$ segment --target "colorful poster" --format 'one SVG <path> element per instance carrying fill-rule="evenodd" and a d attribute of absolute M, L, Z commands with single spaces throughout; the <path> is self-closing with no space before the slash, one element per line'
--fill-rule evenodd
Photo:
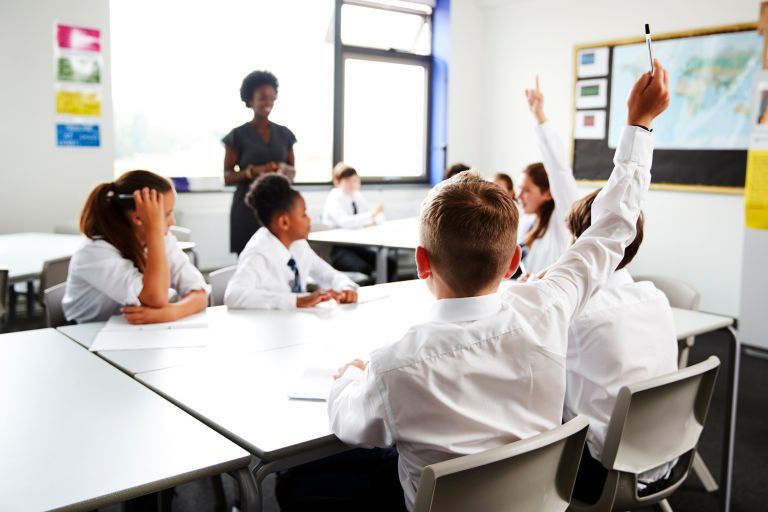
<path fill-rule="evenodd" d="M 100 147 L 100 129 L 99 125 L 74 124 L 57 124 L 57 145 L 64 147 Z"/>
<path fill-rule="evenodd" d="M 576 85 L 576 103 L 577 109 L 584 109 L 605 108 L 607 105 L 607 79 L 601 79 L 579 80 Z"/>
<path fill-rule="evenodd" d="M 577 55 L 577 76 L 581 78 L 596 77 L 608 75 L 609 50 L 606 46 L 601 48 L 592 48 L 580 50 Z"/>
<path fill-rule="evenodd" d="M 101 52 L 100 39 L 100 30 L 96 29 L 57 24 L 56 29 L 56 35 L 58 47 L 62 49 L 68 49 L 80 51 Z"/>
<path fill-rule="evenodd" d="M 746 224 L 748 228 L 756 229 L 768 229 L 768 151 L 764 150 L 749 150 L 747 160 L 747 170 L 745 188 Z"/>
<path fill-rule="evenodd" d="M 101 96 L 100 92 L 91 92 L 75 90 L 56 90 L 56 114 L 92 116 L 98 116 L 101 112 Z"/>
<path fill-rule="evenodd" d="M 101 83 L 101 58 L 96 56 L 62 55 L 58 57 L 57 66 L 57 80 L 67 82 L 80 82 L 84 83 L 97 84 Z"/>
<path fill-rule="evenodd" d="M 576 112 L 576 118 L 574 130 L 574 139 L 584 139 L 601 140 L 605 138 L 606 132 L 606 112 L 603 110 L 585 110 Z"/>

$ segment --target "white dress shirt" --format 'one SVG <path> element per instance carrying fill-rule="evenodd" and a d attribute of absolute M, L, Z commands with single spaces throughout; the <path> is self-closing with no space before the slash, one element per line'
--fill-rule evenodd
<path fill-rule="evenodd" d="M 350 366 L 333 385 L 328 403 L 331 429 L 343 442 L 366 447 L 398 445 L 399 471 L 408 509 L 412 509 L 424 465 L 479 452 L 550 430 L 561 424 L 565 391 L 565 363 L 568 325 L 597 287 L 610 277 L 623 256 L 625 246 L 633 238 L 641 200 L 650 183 L 652 136 L 642 129 L 630 127 L 625 129 L 614 159 L 616 166 L 608 183 L 593 204 L 592 225 L 539 282 L 512 285 L 503 296 L 496 294 L 472 298 L 439 300 L 429 322 L 412 327 L 401 340 L 372 352 L 366 372 Z"/>
<path fill-rule="evenodd" d="M 373 209 L 363 195 L 358 191 L 354 192 L 352 196 L 345 193 L 339 187 L 332 189 L 326 199 L 322 216 L 322 223 L 333 228 L 343 228 L 352 229 L 365 227 L 374 224 L 380 224 L 384 219 L 383 214 L 374 215 Z M 356 207 L 357 213 L 354 212 Z"/>
<path fill-rule="evenodd" d="M 297 240 L 291 244 L 290 250 L 265 227 L 261 227 L 252 237 L 239 257 L 237 269 L 229 282 L 225 293 L 224 302 L 229 308 L 244 309 L 296 309 L 296 298 L 303 294 L 292 291 L 295 278 L 294 273 L 288 265 L 289 260 L 293 258 L 298 269 L 302 292 L 306 291 L 307 279 L 313 279 L 321 288 L 334 290 L 355 289 L 359 286 L 342 273 L 336 270 L 313 251 L 306 240 Z"/>
<path fill-rule="evenodd" d="M 607 431 L 616 398 L 621 386 L 677 371 L 677 343 L 672 314 L 667 297 L 650 282 L 634 282 L 627 270 L 623 269 L 616 272 L 593 296 L 579 315 L 574 318 L 569 329 L 567 357 L 567 380 L 564 419 L 569 420 L 579 414 L 587 416 L 590 424 L 587 439 L 588 447 L 593 458 L 600 460 Z M 663 477 L 673 464 L 667 464 L 639 475 L 642 481 L 651 482 Z"/>
<path fill-rule="evenodd" d="M 555 262 L 568 248 L 571 244 L 571 235 L 565 223 L 565 219 L 573 203 L 581 197 L 571 169 L 565 161 L 565 150 L 562 143 L 549 122 L 537 125 L 536 130 L 538 142 L 549 183 L 551 194 L 555 204 L 554 210 L 550 218 L 546 232 L 542 237 L 534 240 L 524 261 L 525 268 L 527 272 L 537 273 L 545 269 Z M 520 239 L 524 238 L 527 229 L 520 234 Z M 534 217 L 531 227 L 536 222 Z"/>
<path fill-rule="evenodd" d="M 83 244 L 73 255 L 70 263 L 65 296 L 61 302 L 66 319 L 80 323 L 106 320 L 111 316 L 118 314 L 121 307 L 127 305 L 141 305 L 139 297 L 144 285 L 143 275 L 130 259 L 123 257 L 116 247 L 101 239 L 86 239 Z M 201 272 L 191 263 L 187 255 L 179 248 L 176 238 L 171 234 L 167 234 L 164 239 L 167 259 L 170 272 L 170 282 L 172 290 L 182 297 L 195 290 L 210 291 Z"/>

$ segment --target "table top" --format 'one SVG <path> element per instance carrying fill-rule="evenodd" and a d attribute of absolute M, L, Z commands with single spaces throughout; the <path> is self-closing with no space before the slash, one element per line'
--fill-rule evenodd
<path fill-rule="evenodd" d="M 0 423 L 0 499 L 3 510 L 45 510 L 64 507 L 88 510 L 207 476 L 244 467 L 251 457 L 245 451 L 53 329 L 44 329 L 0 335 L 0 409 L 4 418 Z"/>
<path fill-rule="evenodd" d="M 333 243 L 348 245 L 353 245 L 410 249 L 415 249 L 419 244 L 418 218 L 407 218 L 383 222 L 379 225 L 358 229 L 334 229 L 311 232 L 308 237 L 310 241 Z"/>
<path fill-rule="evenodd" d="M 678 339 L 683 339 L 690 336 L 694 336 L 721 329 L 733 325 L 734 318 L 707 313 L 677 308 L 672 308 L 673 318 Z"/>
<path fill-rule="evenodd" d="M 41 272 L 45 261 L 73 255 L 83 242 L 84 236 L 76 234 L 39 233 L 28 232 L 0 235 L 0 267 L 9 268 L 9 283 L 21 282 L 38 278 Z M 179 245 L 184 251 L 194 249 L 195 242 L 179 242 Z"/>

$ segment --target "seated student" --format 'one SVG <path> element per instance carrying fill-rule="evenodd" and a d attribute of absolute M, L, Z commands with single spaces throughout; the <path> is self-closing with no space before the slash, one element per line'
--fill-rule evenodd
<path fill-rule="evenodd" d="M 340 162 L 333 169 L 333 187 L 326 200 L 322 216 L 322 222 L 332 228 L 348 228 L 353 229 L 366 227 L 378 224 L 384 221 L 383 205 L 379 204 L 372 208 L 360 192 L 361 180 L 354 168 Z M 368 275 L 372 274 L 376 266 L 376 252 L 365 247 L 343 246 L 333 246 L 331 252 L 331 263 L 337 270 L 358 272 Z M 397 261 L 394 254 L 387 259 L 387 273 L 389 277 L 394 277 L 397 271 Z"/>
<path fill-rule="evenodd" d="M 450 179 L 457 174 L 471 169 L 469 166 L 463 163 L 455 163 L 448 167 L 444 172 L 444 180 Z"/>
<path fill-rule="evenodd" d="M 600 462 L 604 442 L 616 398 L 621 386 L 677 371 L 677 343 L 671 308 L 665 295 L 650 282 L 635 282 L 624 267 L 630 263 L 638 251 L 643 239 L 643 215 L 637 219 L 637 234 L 625 251 L 616 271 L 589 300 L 582 312 L 573 319 L 569 328 L 566 365 L 567 373 L 564 418 L 569 420 L 580 414 L 587 416 L 590 424 L 587 439 L 588 450 L 584 450 L 573 496 L 583 501 L 594 503 L 600 496 L 607 472 Z M 600 191 L 595 191 L 573 204 L 566 221 L 575 240 L 583 235 L 591 225 L 592 204 Z M 674 464 L 669 463 L 640 475 L 641 484 L 649 484 L 664 478 Z"/>
<path fill-rule="evenodd" d="M 332 431 L 347 444 L 368 447 L 398 446 L 399 472 L 408 509 L 412 509 L 423 468 L 432 463 L 479 452 L 550 430 L 561 424 L 565 390 L 565 364 L 568 325 L 596 289 L 613 274 L 634 234 L 640 203 L 651 182 L 652 135 L 647 129 L 629 125 L 624 130 L 614 158 L 615 167 L 607 184 L 593 204 L 593 224 L 540 281 L 512 286 L 503 296 L 497 293 L 501 279 L 512 274 L 518 266 L 521 251 L 514 243 L 518 211 L 506 193 L 470 172 L 436 186 L 423 203 L 420 219 L 421 244 L 416 253 L 419 275 L 437 299 L 427 323 L 414 326 L 398 341 L 372 352 L 369 365 L 357 360 L 341 367 L 327 403 Z M 628 124 L 648 126 L 668 105 L 668 77 L 657 61 L 654 76 L 646 72 L 635 85 L 628 101 Z"/>
<path fill-rule="evenodd" d="M 172 321 L 204 310 L 207 306 L 208 287 L 203 276 L 179 247 L 169 229 L 174 223 L 173 211 L 176 200 L 176 194 L 170 181 L 149 171 L 138 170 L 125 173 L 113 182 L 96 185 L 87 199 L 81 214 L 80 229 L 88 239 L 75 253 L 71 259 L 65 294 L 62 304 L 66 320 L 80 322 L 105 321 L 111 316 L 120 313 L 131 323 L 140 324 Z M 176 302 L 169 302 L 169 288 L 175 291 L 181 299 Z"/>
<path fill-rule="evenodd" d="M 311 221 L 306 212 L 306 204 L 300 193 L 291 187 L 289 180 L 282 175 L 270 174 L 256 180 L 246 196 L 246 202 L 253 208 L 262 226 L 252 237 L 239 257 L 237 270 L 230 280 L 225 292 L 224 302 L 229 308 L 248 309 L 288 309 L 313 307 L 320 303 L 333 299 L 340 303 L 357 303 L 357 285 L 340 272 L 335 270 L 312 251 L 307 242 Z M 313 279 L 323 289 L 307 294 L 308 279 Z"/>
<path fill-rule="evenodd" d="M 516 197 L 513 180 L 508 174 L 504 173 L 496 173 L 493 179 L 494 183 L 506 190 L 508 194 L 513 201 L 516 201 Z"/>
<path fill-rule="evenodd" d="M 519 241 L 523 246 L 524 264 L 528 272 L 537 273 L 554 263 L 563 254 L 570 244 L 570 236 L 563 221 L 572 203 L 580 197 L 572 171 L 565 161 L 565 149 L 548 121 L 544 111 L 544 97 L 539 88 L 539 81 L 537 76 L 535 89 L 525 91 L 529 106 L 537 122 L 536 132 L 543 163 L 531 163 L 523 172 L 520 183 L 519 200 L 525 213 L 533 216 L 533 221 L 521 228 Z"/>

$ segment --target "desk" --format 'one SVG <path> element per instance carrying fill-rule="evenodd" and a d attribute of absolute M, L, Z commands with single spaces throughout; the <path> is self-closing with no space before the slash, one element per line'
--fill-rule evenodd
<path fill-rule="evenodd" d="M 377 250 L 376 271 L 376 283 L 380 284 L 386 282 L 387 259 L 389 249 L 415 249 L 419 244 L 418 218 L 406 218 L 397 220 L 387 221 L 379 225 L 358 229 L 335 229 L 311 232 L 308 239 L 314 242 L 322 242 L 332 244 L 372 247 Z"/>
<path fill-rule="evenodd" d="M 4 418 L 0 423 L 0 498 L 3 510 L 45 510 L 57 508 L 88 510 L 227 471 L 237 471 L 242 485 L 253 490 L 253 482 L 247 467 L 250 457 L 248 453 L 52 329 L 44 329 L 0 335 L 0 409 Z"/>
<path fill-rule="evenodd" d="M 728 360 L 726 402 L 725 419 L 720 484 L 722 511 L 730 512 L 732 488 L 733 460 L 738 389 L 740 361 L 740 341 L 737 333 L 732 326 L 734 322 L 732 318 L 695 311 L 672 308 L 677 334 L 679 340 L 689 337 L 722 330 L 728 334 L 730 340 Z"/>

